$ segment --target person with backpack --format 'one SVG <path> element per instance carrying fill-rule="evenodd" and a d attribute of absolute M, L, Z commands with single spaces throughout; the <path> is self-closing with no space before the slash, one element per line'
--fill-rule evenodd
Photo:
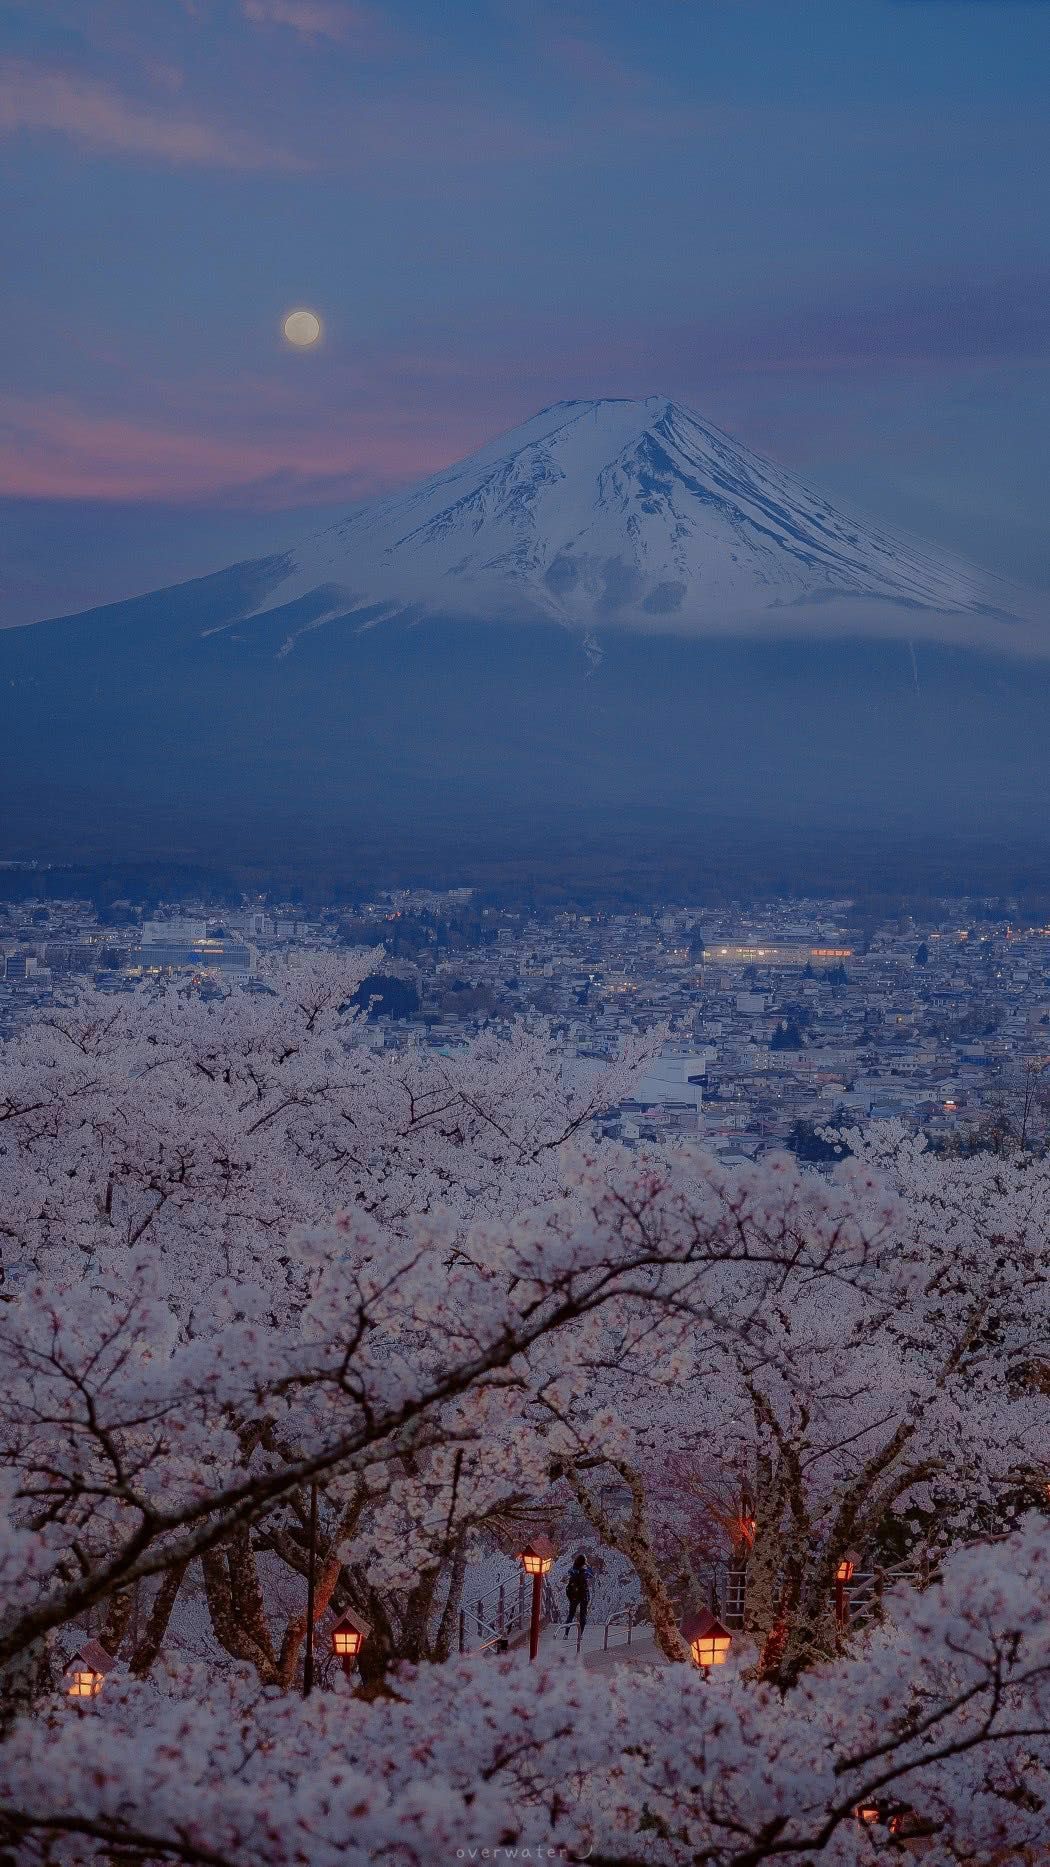
<path fill-rule="evenodd" d="M 567 1641 L 571 1625 L 578 1619 L 579 1629 L 578 1642 L 582 1641 L 590 1600 L 590 1586 L 593 1579 L 593 1571 L 588 1564 L 586 1556 L 582 1551 L 573 1560 L 566 1582 L 566 1592 L 569 1612 L 565 1627 L 565 1637 Z"/>

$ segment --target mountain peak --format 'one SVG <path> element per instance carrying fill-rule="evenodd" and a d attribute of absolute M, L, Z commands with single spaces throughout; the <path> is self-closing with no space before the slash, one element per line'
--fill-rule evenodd
<path fill-rule="evenodd" d="M 746 626 L 798 630 L 843 625 L 913 634 L 923 618 L 1003 618 L 1010 606 L 985 575 L 940 553 L 846 516 L 799 481 L 666 395 L 557 401 L 463 460 L 408 490 L 375 502 L 319 534 L 291 555 L 292 573 L 272 600 L 276 605 L 325 590 L 333 614 L 376 601 L 498 620 L 552 619 L 586 629 L 603 624 L 703 633 Z"/>
<path fill-rule="evenodd" d="M 105 609 L 0 634 L 0 728 L 17 783 L 8 813 L 20 839 L 76 823 L 91 840 L 102 821 L 136 849 L 244 852 L 314 846 L 327 864 L 407 838 L 424 870 L 435 833 L 461 852 L 484 821 L 502 852 L 507 825 L 522 824 L 522 852 L 562 825 L 576 847 L 583 822 L 618 840 L 626 823 L 642 845 L 665 819 L 695 848 L 699 812 L 825 829 L 830 810 L 842 819 L 959 827 L 1000 822 L 1009 833 L 1045 814 L 1050 772 L 1044 727 L 1050 684 L 1045 639 L 1016 625 L 979 573 L 843 515 L 799 482 L 669 397 L 558 402 L 431 479 L 361 509 L 298 548 Z"/>

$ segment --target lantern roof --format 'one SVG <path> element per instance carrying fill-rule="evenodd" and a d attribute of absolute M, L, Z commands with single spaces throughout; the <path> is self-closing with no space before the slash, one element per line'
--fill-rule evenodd
<path fill-rule="evenodd" d="M 731 1639 L 730 1633 L 712 1613 L 705 1609 L 700 1609 L 686 1616 L 680 1626 L 681 1635 L 687 1642 L 691 1643 L 699 1639 L 722 1638 Z"/>
<path fill-rule="evenodd" d="M 534 1535 L 521 1551 L 521 1555 L 531 1555 L 546 1559 L 555 1560 L 557 1553 L 556 1548 L 548 1536 L 541 1532 Z"/>
<path fill-rule="evenodd" d="M 352 1631 L 358 1634 L 361 1640 L 365 1639 L 371 1631 L 371 1623 L 358 1613 L 351 1609 L 347 1609 L 345 1613 L 332 1630 L 333 1634 L 341 1632 Z"/>
<path fill-rule="evenodd" d="M 66 1665 L 66 1672 L 79 1668 L 92 1671 L 104 1676 L 110 1672 L 117 1663 L 116 1658 L 98 1641 L 93 1638 L 88 1638 L 78 1643 L 71 1653 Z"/>

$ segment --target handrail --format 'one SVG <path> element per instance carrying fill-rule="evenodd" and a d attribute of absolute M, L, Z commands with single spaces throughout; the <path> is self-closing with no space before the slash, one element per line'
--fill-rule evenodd
<path fill-rule="evenodd" d="M 632 1644 L 633 1628 L 636 1614 L 639 1610 L 641 1604 L 633 1602 L 618 1610 L 604 1621 L 604 1629 L 603 1650 L 608 1651 L 610 1629 L 621 1622 L 627 1616 L 627 1639 L 625 1643 L 628 1647 Z"/>
<path fill-rule="evenodd" d="M 498 1646 L 503 1640 L 509 1644 L 523 1639 L 531 1623 L 531 1590 L 527 1591 L 523 1575 L 519 1583 L 516 1602 L 507 1605 L 505 1584 L 501 1584 L 487 1596 L 478 1597 L 473 1605 L 461 1607 L 459 1614 L 458 1643 L 460 1654 L 468 1652 L 468 1629 L 473 1623 L 479 1643 L 470 1650 L 481 1652 Z M 545 1578 L 541 1598 L 542 1624 L 557 1623 L 560 1618 L 557 1602 L 551 1586 Z M 492 1603 L 496 1603 L 494 1616 L 491 1607 Z"/>
<path fill-rule="evenodd" d="M 885 1596 L 900 1586 L 921 1586 L 930 1579 L 927 1565 L 905 1561 L 894 1565 L 876 1566 L 871 1570 L 855 1574 L 844 1590 L 847 1622 L 862 1626 L 873 1618 L 881 1618 Z"/>
<path fill-rule="evenodd" d="M 532 1615 L 524 1575 L 519 1577 L 516 1603 L 507 1604 L 507 1589 L 504 1583 L 459 1612 L 459 1651 L 465 1653 L 468 1625 L 474 1622 L 480 1641 L 473 1651 L 482 1652 L 498 1647 L 501 1642 L 513 1643 L 524 1638 Z M 844 1589 L 848 1620 L 859 1626 L 880 1615 L 884 1597 L 898 1586 L 921 1587 L 934 1577 L 938 1563 L 913 1557 L 894 1564 L 880 1565 L 855 1573 Z M 747 1571 L 742 1565 L 731 1564 L 726 1575 L 723 1612 L 728 1624 L 742 1625 Z M 603 1628 L 603 1650 L 608 1652 L 611 1630 L 627 1626 L 626 1646 L 632 1645 L 634 1626 L 641 1624 L 645 1605 L 637 1599 L 617 1609 L 598 1624 Z M 561 1624 L 562 1614 L 550 1581 L 543 1579 L 543 1625 Z M 1005 1533 L 991 1533 L 964 1546 L 970 1547 L 1004 1539 Z"/>

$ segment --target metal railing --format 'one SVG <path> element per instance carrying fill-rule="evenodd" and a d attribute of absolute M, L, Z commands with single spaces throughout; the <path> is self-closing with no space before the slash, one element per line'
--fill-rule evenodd
<path fill-rule="evenodd" d="M 626 1624 L 627 1632 L 626 1642 L 618 1643 L 631 1646 L 634 1626 L 641 1615 L 640 1603 L 632 1603 L 607 1618 L 604 1623 L 603 1651 L 607 1651 L 609 1646 L 609 1636 L 612 1628 Z"/>
<path fill-rule="evenodd" d="M 460 1653 L 498 1648 L 505 1642 L 507 1649 L 527 1637 L 531 1622 L 531 1590 L 522 1572 L 516 1590 L 508 1590 L 505 1584 L 459 1609 L 458 1646 Z M 542 1620 L 545 1625 L 560 1619 L 557 1601 L 549 1582 L 544 1580 L 542 1596 Z"/>
<path fill-rule="evenodd" d="M 515 1586 L 504 1583 L 460 1608 L 458 1626 L 459 1652 L 507 1650 L 528 1638 L 531 1620 L 531 1590 L 522 1572 Z M 937 1561 L 924 1551 L 903 1561 L 856 1572 L 844 1589 L 846 1624 L 858 1630 L 882 1617 L 884 1600 L 898 1587 L 925 1588 L 937 1573 Z M 714 1563 L 702 1591 L 712 1609 L 731 1631 L 743 1628 L 747 1578 L 746 1563 Z M 620 1630 L 626 1630 L 625 1640 L 615 1643 L 631 1646 L 635 1628 L 648 1622 L 644 1604 L 637 1598 L 618 1607 L 601 1619 L 590 1613 L 591 1626 L 602 1629 L 602 1651 L 609 1651 L 610 1637 Z M 542 1625 L 562 1625 L 568 1618 L 554 1586 L 545 1578 L 542 1596 Z M 583 1641 L 577 1622 L 577 1652 Z M 976 1541 L 997 1541 L 996 1535 Z M 684 1602 L 676 1601 L 676 1609 L 684 1609 Z"/>
<path fill-rule="evenodd" d="M 746 1565 L 738 1561 L 727 1564 L 716 1595 L 721 1598 L 722 1612 L 720 1617 L 729 1631 L 743 1629 L 745 1614 L 746 1578 L 747 1574 Z"/>
<path fill-rule="evenodd" d="M 847 1625 L 862 1627 L 872 1621 L 881 1619 L 885 1597 L 899 1586 L 922 1588 L 929 1582 L 932 1572 L 929 1563 L 906 1561 L 894 1565 L 873 1567 L 870 1571 L 856 1572 L 844 1590 Z"/>

